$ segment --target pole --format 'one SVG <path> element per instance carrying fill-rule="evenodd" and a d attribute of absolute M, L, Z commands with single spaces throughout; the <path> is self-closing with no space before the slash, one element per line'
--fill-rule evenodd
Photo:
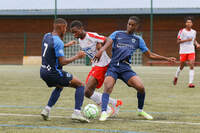
<path fill-rule="evenodd" d="M 24 56 L 26 56 L 26 51 L 27 39 L 27 35 L 25 31 L 24 34 Z"/>
<path fill-rule="evenodd" d="M 57 0 L 55 0 L 55 10 L 54 17 L 56 20 L 57 16 Z"/>
<path fill-rule="evenodd" d="M 153 0 L 151 0 L 151 8 L 150 21 L 150 49 L 152 52 L 153 48 Z"/>

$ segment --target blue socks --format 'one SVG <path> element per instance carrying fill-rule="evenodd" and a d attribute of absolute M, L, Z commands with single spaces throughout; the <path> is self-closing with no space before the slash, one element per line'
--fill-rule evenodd
<path fill-rule="evenodd" d="M 75 93 L 75 109 L 80 110 L 81 110 L 81 107 L 83 103 L 84 97 L 84 86 L 79 86 L 81 87 L 77 87 Z M 54 106 L 60 96 L 60 94 L 63 89 L 64 88 L 55 88 L 52 93 L 50 97 L 47 105 L 50 107 Z"/>
<path fill-rule="evenodd" d="M 109 100 L 109 94 L 107 93 L 103 93 L 102 98 L 102 112 L 105 111 L 107 111 L 107 107 Z"/>
<path fill-rule="evenodd" d="M 80 86 L 76 88 L 75 95 L 75 109 L 77 110 L 81 110 L 81 107 L 83 103 L 84 97 L 84 86 Z"/>
<path fill-rule="evenodd" d="M 145 95 L 145 93 L 143 93 L 137 92 L 138 104 L 138 109 L 141 109 L 142 110 L 144 105 Z"/>
<path fill-rule="evenodd" d="M 52 93 L 48 102 L 48 106 L 51 107 L 54 105 L 55 105 L 55 104 L 60 96 L 60 94 L 63 89 L 64 88 L 55 88 Z"/>

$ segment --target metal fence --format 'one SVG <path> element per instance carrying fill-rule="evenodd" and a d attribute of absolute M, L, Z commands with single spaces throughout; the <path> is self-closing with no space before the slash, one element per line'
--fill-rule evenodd
<path fill-rule="evenodd" d="M 81 49 L 79 45 L 73 45 L 73 46 L 65 48 L 65 56 L 68 58 L 75 55 L 75 54 Z M 69 32 L 65 34 L 67 35 L 64 37 L 64 41 L 65 43 L 73 40 L 78 40 L 73 37 L 72 33 Z M 80 59 L 73 62 L 70 64 L 77 65 L 85 65 L 86 63 L 87 57 Z"/>

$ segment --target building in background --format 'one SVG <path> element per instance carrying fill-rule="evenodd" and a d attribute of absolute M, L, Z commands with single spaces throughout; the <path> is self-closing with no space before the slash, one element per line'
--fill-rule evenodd
<path fill-rule="evenodd" d="M 129 16 L 136 15 L 140 17 L 142 21 L 142 25 L 139 31 L 142 35 L 149 48 L 150 46 L 150 21 L 151 5 L 150 0 L 142 0 L 138 1 L 128 0 L 100 0 L 102 1 L 86 0 L 83 2 L 79 0 L 68 1 L 64 0 L 57 0 L 57 11 L 55 11 L 55 0 L 41 0 L 37 3 L 33 0 L 19 0 L 12 4 L 13 0 L 0 1 L 0 64 L 22 64 L 23 56 L 41 56 L 41 42 L 43 34 L 52 30 L 52 24 L 55 17 L 55 13 L 60 17 L 65 18 L 69 24 L 72 20 L 77 19 L 82 21 L 88 31 L 94 31 L 106 35 L 108 35 L 116 30 L 124 30 Z M 198 0 L 161 0 L 154 0 L 153 3 L 154 22 L 153 27 L 153 42 L 152 49 L 154 52 L 169 56 L 179 57 L 178 50 L 179 47 L 176 43 L 176 37 L 179 29 L 184 27 L 184 16 L 194 16 L 194 28 L 198 31 L 197 40 L 200 41 L 200 33 L 199 35 L 200 27 L 199 23 L 200 21 L 200 6 Z M 133 58 L 135 64 L 153 65 L 159 65 L 164 63 L 162 62 L 148 62 L 145 57 L 142 57 L 140 52 L 137 52 L 134 59 Z M 79 48 L 77 47 L 73 47 L 65 50 L 68 57 L 75 53 Z M 67 42 L 73 39 L 70 33 L 68 33 L 65 39 Z M 197 49 L 196 58 L 197 62 L 200 62 L 200 55 Z M 86 64 L 84 60 L 76 62 L 74 64 Z"/>

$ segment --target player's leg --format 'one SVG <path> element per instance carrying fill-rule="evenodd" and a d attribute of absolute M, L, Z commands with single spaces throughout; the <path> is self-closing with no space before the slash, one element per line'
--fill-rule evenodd
<path fill-rule="evenodd" d="M 55 104 L 60 96 L 60 94 L 63 89 L 63 87 L 61 86 L 57 86 L 52 92 L 50 97 L 48 101 L 48 103 L 44 109 L 42 110 L 41 114 L 44 120 L 50 120 L 49 117 L 51 109 Z"/>
<path fill-rule="evenodd" d="M 141 80 L 131 68 L 130 66 L 126 64 L 122 64 L 122 68 L 126 68 L 126 70 L 121 73 L 119 78 L 123 80 L 127 85 L 136 89 L 137 90 L 138 106 L 138 115 L 145 117 L 145 118 L 150 120 L 154 118 L 153 117 L 145 112 L 144 113 L 143 109 L 145 98 L 145 89 L 143 84 Z"/>
<path fill-rule="evenodd" d="M 107 67 L 93 67 L 93 68 L 88 75 L 87 79 L 86 79 L 85 96 L 89 98 L 95 102 L 96 102 L 97 105 L 101 106 L 102 93 L 97 92 L 96 93 L 95 88 L 101 88 L 102 85 L 104 81 L 106 70 L 107 72 Z M 112 108 L 108 106 L 108 110 L 111 111 L 113 111 L 113 114 L 116 115 L 119 111 L 121 104 L 122 106 L 122 101 L 120 100 L 115 99 L 111 98 L 109 98 L 109 104 L 113 105 L 112 106 Z"/>
<path fill-rule="evenodd" d="M 104 84 L 104 92 L 102 96 L 102 112 L 99 120 L 102 121 L 108 120 L 106 119 L 110 116 L 112 115 L 110 114 L 108 114 L 107 111 L 107 106 L 109 101 L 109 97 L 113 89 L 114 85 L 116 81 L 116 79 L 111 76 L 107 76 L 105 79 Z"/>
<path fill-rule="evenodd" d="M 98 85 L 98 80 L 91 75 L 88 75 L 88 77 L 86 81 L 85 94 L 85 96 L 93 101 L 98 105 L 101 105 L 101 100 L 102 94 L 98 92 L 95 91 L 95 89 Z"/>
<path fill-rule="evenodd" d="M 85 96 L 93 101 L 99 106 L 101 105 L 101 103 L 102 93 L 96 92 L 95 89 L 98 85 L 98 80 L 91 75 L 89 74 L 86 81 L 85 94 Z M 107 108 L 111 109 L 110 107 Z"/>
<path fill-rule="evenodd" d="M 194 68 L 195 58 L 195 54 L 193 53 L 191 54 L 189 54 L 188 57 L 190 70 L 189 71 L 189 86 L 187 87 L 193 88 L 196 86 L 193 84 L 194 76 Z"/>
<path fill-rule="evenodd" d="M 150 120 L 154 118 L 153 117 L 145 112 L 144 113 L 143 109 L 145 98 L 145 89 L 143 84 L 141 80 L 138 76 L 134 75 L 136 76 L 132 76 L 128 81 L 127 84 L 132 87 L 136 89 L 137 90 L 138 106 L 138 115 L 143 116 L 145 118 Z"/>
<path fill-rule="evenodd" d="M 41 77 L 45 82 L 48 86 L 48 87 L 52 87 L 55 86 L 57 87 L 53 90 L 50 97 L 48 101 L 48 103 L 42 111 L 41 114 L 44 120 L 49 120 L 49 117 L 51 109 L 55 104 L 60 96 L 60 94 L 63 88 L 62 86 L 57 86 L 55 85 L 57 85 L 57 78 L 59 78 L 58 75 L 55 74 L 55 72 L 48 71 L 46 68 L 41 68 L 40 71 L 40 75 Z"/>
<path fill-rule="evenodd" d="M 187 55 L 185 54 L 180 54 L 180 66 L 178 67 L 176 72 L 175 75 L 173 82 L 174 85 L 176 85 L 178 80 L 178 78 L 180 74 L 180 73 L 183 69 L 185 65 L 185 61 L 187 60 Z"/>
<path fill-rule="evenodd" d="M 81 113 L 81 109 L 84 99 L 84 86 L 82 82 L 78 79 L 76 77 L 72 77 L 74 78 L 70 81 L 69 86 L 70 87 L 72 87 L 76 89 L 75 94 L 75 107 L 73 115 L 72 113 L 72 118 L 73 120 L 77 120 L 83 122 L 89 122 L 89 120 L 88 120 L 84 117 L 83 116 Z"/>

